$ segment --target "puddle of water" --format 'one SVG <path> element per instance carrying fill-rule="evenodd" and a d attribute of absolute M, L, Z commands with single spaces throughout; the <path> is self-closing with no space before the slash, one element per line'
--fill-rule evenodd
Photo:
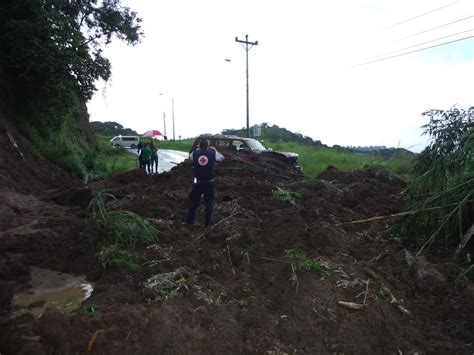
<path fill-rule="evenodd" d="M 73 276 L 73 275 L 45 269 L 37 268 L 32 268 L 31 273 L 31 284 L 32 288 L 24 292 L 14 295 L 12 302 L 13 305 L 18 307 L 17 315 L 27 312 L 32 314 L 37 317 L 41 316 L 47 307 L 53 307 L 61 310 L 65 313 L 69 313 L 74 310 L 80 307 L 83 301 L 92 295 L 93 285 L 87 282 L 85 276 Z"/>

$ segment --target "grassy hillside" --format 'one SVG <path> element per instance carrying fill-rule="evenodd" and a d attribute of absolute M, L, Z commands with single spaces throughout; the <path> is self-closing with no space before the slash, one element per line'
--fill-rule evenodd
<path fill-rule="evenodd" d="M 403 175 L 408 174 L 411 168 L 413 159 L 412 157 L 403 155 L 395 156 L 389 159 L 385 159 L 376 156 L 340 150 L 333 148 L 322 148 L 294 143 L 271 143 L 267 145 L 276 151 L 282 151 L 295 152 L 299 154 L 299 161 L 304 170 L 305 175 L 309 177 L 314 177 L 331 165 L 342 171 L 351 171 L 368 167 L 380 167 L 398 175 Z"/>
<path fill-rule="evenodd" d="M 136 169 L 138 165 L 137 156 L 131 154 L 123 148 L 118 148 L 111 146 L 109 137 L 105 136 L 98 136 L 98 142 L 95 159 L 95 163 L 91 171 L 92 178 L 97 178 L 108 177 L 114 174 Z"/>

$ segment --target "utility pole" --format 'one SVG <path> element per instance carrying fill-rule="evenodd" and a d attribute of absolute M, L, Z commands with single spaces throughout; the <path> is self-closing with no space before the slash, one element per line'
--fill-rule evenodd
<path fill-rule="evenodd" d="M 246 46 L 246 100 L 247 104 L 246 111 L 247 116 L 246 129 L 246 134 L 248 139 L 249 137 L 249 80 L 248 59 L 248 52 L 250 48 L 251 48 L 255 45 L 258 45 L 258 41 L 253 42 L 249 42 L 248 39 L 248 34 L 246 34 L 245 39 L 245 41 L 241 40 L 239 40 L 236 36 L 235 41 L 240 43 L 244 43 Z M 251 45 L 251 46 L 249 49 L 249 45 Z"/>
<path fill-rule="evenodd" d="M 175 128 L 174 111 L 174 98 L 172 98 L 172 118 L 173 134 L 173 143 L 175 140 Z"/>
<path fill-rule="evenodd" d="M 163 116 L 164 132 L 164 136 L 167 137 L 166 130 L 166 116 L 165 112 L 163 112 Z"/>

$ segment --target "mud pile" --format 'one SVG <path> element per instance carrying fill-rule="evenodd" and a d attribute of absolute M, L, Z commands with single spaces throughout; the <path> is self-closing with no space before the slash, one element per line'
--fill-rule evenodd
<path fill-rule="evenodd" d="M 117 198 L 106 206 L 110 209 L 131 211 L 151 219 L 158 232 L 159 244 L 137 247 L 133 252 L 142 255 L 139 269 L 115 268 L 103 269 L 97 259 L 100 235 L 80 207 L 62 207 L 60 224 L 66 234 L 19 241 L 9 231 L 0 240 L 2 249 L 13 265 L 15 256 L 26 252 L 31 265 L 50 260 L 45 266 L 58 270 L 88 273 L 89 279 L 94 282 L 94 291 L 79 311 L 67 316 L 55 310 L 47 311 L 41 319 L 4 317 L 1 326 L 1 353 L 89 353 L 106 354 L 129 353 L 355 353 L 472 353 L 474 314 L 472 285 L 453 281 L 461 270 L 458 265 L 430 257 L 416 258 L 398 242 L 383 238 L 391 219 L 368 223 L 352 224 L 348 222 L 399 212 L 403 201 L 403 185 L 379 171 L 371 170 L 348 173 L 330 169 L 312 182 L 282 162 L 258 156 L 245 155 L 229 157 L 217 167 L 217 191 L 213 225 L 203 228 L 204 211 L 199 208 L 195 227 L 184 224 L 192 178 L 190 163 L 183 163 L 168 173 L 149 176 L 137 170 L 88 186 L 93 193 L 106 188 Z M 49 208 L 56 202 L 51 199 L 36 202 L 42 216 L 53 216 Z M 4 270 L 10 287 L 25 288 L 27 270 L 22 281 Z M 48 249 L 57 238 L 64 244 L 64 253 L 56 248 Z M 6 314 L 12 310 L 7 301 Z M 27 208 L 25 213 L 36 214 Z M 60 228 L 52 224 L 48 228 Z"/>

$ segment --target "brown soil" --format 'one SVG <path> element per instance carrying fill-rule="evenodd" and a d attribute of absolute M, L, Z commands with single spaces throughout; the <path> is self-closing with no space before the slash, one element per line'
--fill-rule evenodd
<path fill-rule="evenodd" d="M 198 211 L 198 226 L 183 224 L 192 175 L 190 163 L 183 163 L 166 174 L 148 176 L 137 170 L 89 186 L 85 189 L 72 179 L 64 177 L 64 190 L 44 175 L 28 177 L 27 170 L 19 170 L 24 179 L 16 185 L 12 180 L 0 193 L 0 306 L 3 310 L 0 326 L 0 353 L 7 354 L 95 353 L 99 354 L 212 353 L 420 353 L 472 353 L 474 337 L 474 287 L 469 283 L 453 283 L 461 267 L 444 259 L 427 256 L 412 261 L 410 254 L 400 243 L 383 237 L 391 220 L 360 224 L 343 223 L 399 211 L 403 202 L 403 186 L 379 171 L 341 172 L 331 168 L 314 181 L 308 181 L 284 164 L 249 155 L 241 157 L 229 157 L 217 167 L 218 176 L 214 223 L 209 229 L 202 226 L 203 210 Z M 129 210 L 152 219 L 160 238 L 158 245 L 137 248 L 133 251 L 146 256 L 137 272 L 122 268 L 103 269 L 97 259 L 99 234 L 83 209 L 94 192 L 108 188 L 117 197 L 107 208 Z M 9 319 L 12 293 L 28 287 L 30 266 L 86 275 L 95 285 L 94 292 L 78 312 L 69 316 L 51 308 L 38 320 L 29 315 Z M 286 255 L 290 248 L 318 261 L 328 272 L 324 277 L 313 271 L 297 270 Z M 294 205 L 273 195 L 277 187 L 302 194 Z M 341 305 L 339 301 L 363 304 L 362 309 L 354 310 Z M 0 150 L 3 159 L 15 151 Z"/>

